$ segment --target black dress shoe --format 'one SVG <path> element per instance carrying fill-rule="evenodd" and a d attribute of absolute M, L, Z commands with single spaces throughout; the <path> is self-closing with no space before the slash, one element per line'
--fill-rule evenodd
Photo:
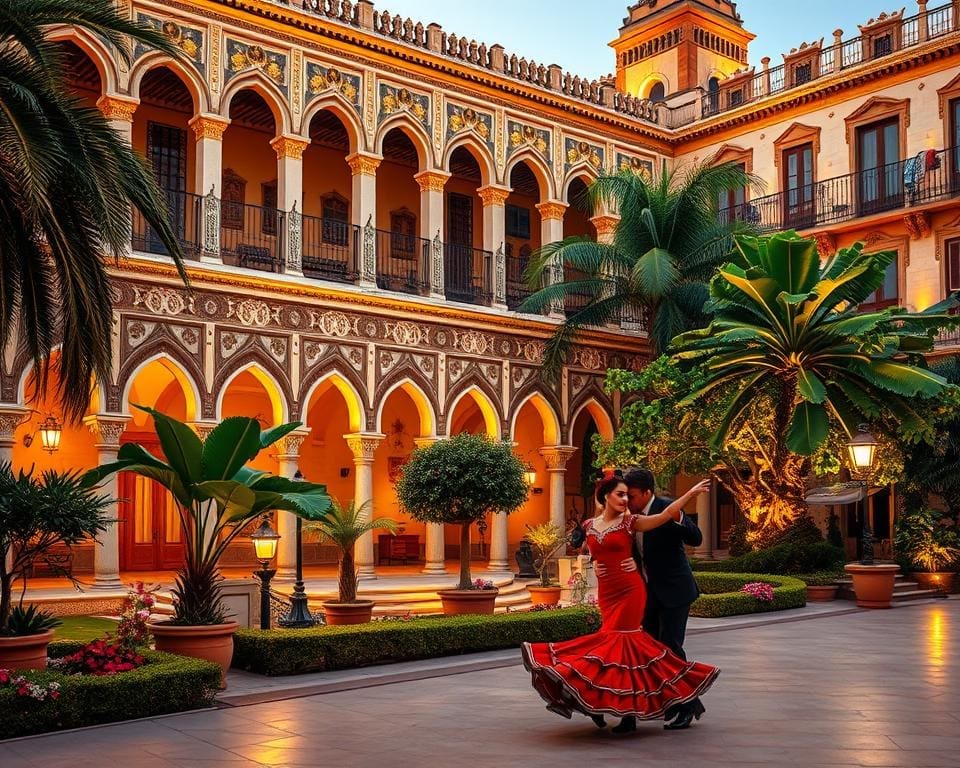
<path fill-rule="evenodd" d="M 591 714 L 590 717 L 596 727 L 601 729 L 606 727 L 606 723 L 604 715 Z"/>
<path fill-rule="evenodd" d="M 636 731 L 637 725 L 636 718 L 633 716 L 624 716 L 619 724 L 611 729 L 612 733 L 620 734 L 632 732 Z"/>
<path fill-rule="evenodd" d="M 694 712 L 691 708 L 690 710 L 684 711 L 673 721 L 664 725 L 664 730 L 679 730 L 689 728 L 695 716 Z"/>

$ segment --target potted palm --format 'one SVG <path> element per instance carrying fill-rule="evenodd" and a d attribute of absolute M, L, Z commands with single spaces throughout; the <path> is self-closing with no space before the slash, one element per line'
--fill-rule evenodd
<path fill-rule="evenodd" d="M 256 418 L 233 417 L 222 420 L 203 441 L 188 425 L 153 409 L 135 406 L 152 416 L 164 460 L 155 457 L 140 445 L 129 443 L 120 447 L 117 461 L 86 472 L 82 480 L 86 486 L 95 485 L 114 472 L 131 471 L 159 483 L 171 493 L 178 508 L 186 559 L 177 574 L 174 595 L 174 615 L 171 620 L 150 625 L 158 649 L 218 662 L 225 675 L 232 657 L 233 635 L 239 624 L 229 618 L 222 600 L 218 566 L 220 558 L 248 521 L 272 510 L 288 510 L 308 520 L 320 520 L 330 506 L 324 485 L 282 478 L 244 466 L 265 449 L 301 425 L 297 421 L 262 431 Z"/>
<path fill-rule="evenodd" d="M 943 513 L 933 509 L 922 507 L 901 515 L 897 521 L 894 543 L 897 558 L 905 571 L 910 571 L 912 579 L 925 589 L 935 589 L 944 593 L 955 591 L 956 572 L 960 564 L 960 538 L 955 521 Z"/>
<path fill-rule="evenodd" d="M 535 526 L 527 526 L 528 531 L 525 537 L 530 543 L 535 552 L 534 566 L 539 578 L 539 586 L 528 586 L 533 604 L 554 605 L 559 603 L 561 592 L 561 584 L 551 582 L 549 568 L 551 560 L 560 548 L 566 545 L 568 537 L 560 527 L 553 523 L 548 522 Z"/>
<path fill-rule="evenodd" d="M 513 453 L 510 443 L 496 442 L 481 435 L 461 434 L 449 439 L 438 441 L 414 451 L 397 483 L 396 489 L 399 501 L 414 518 L 426 522 L 460 525 L 460 559 L 459 580 L 456 588 L 439 591 L 445 613 L 493 613 L 498 591 L 490 580 L 471 581 L 470 568 L 470 529 L 473 523 L 492 513 L 510 513 L 523 504 L 530 491 L 524 479 L 525 464 Z"/>
<path fill-rule="evenodd" d="M 38 476 L 22 470 L 14 472 L 9 461 L 0 464 L 0 556 L 0 581 L 0 668 L 46 668 L 47 644 L 60 620 L 32 605 L 24 606 L 22 592 L 20 601 L 15 606 L 12 596 L 14 582 L 21 581 L 25 592 L 26 580 L 34 563 L 56 546 L 75 544 L 95 537 L 105 529 L 110 520 L 106 510 L 111 502 L 108 497 L 95 495 L 82 486 L 79 472 L 44 471 Z"/>
<path fill-rule="evenodd" d="M 354 548 L 357 541 L 364 533 L 383 528 L 393 534 L 397 529 L 396 522 L 388 518 L 369 519 L 367 512 L 371 501 L 366 501 L 358 507 L 352 499 L 345 506 L 335 499 L 331 499 L 331 508 L 323 519 L 307 524 L 306 529 L 318 532 L 322 541 L 331 542 L 339 550 L 338 565 L 338 600 L 323 602 L 327 625 L 340 625 L 365 623 L 371 620 L 374 601 L 357 598 L 357 587 L 358 583 L 354 555 Z"/>

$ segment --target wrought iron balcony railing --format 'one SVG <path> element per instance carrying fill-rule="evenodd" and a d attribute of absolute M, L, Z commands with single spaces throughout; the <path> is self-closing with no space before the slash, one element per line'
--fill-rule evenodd
<path fill-rule="evenodd" d="M 717 212 L 722 223 L 737 220 L 752 224 L 761 231 L 815 228 L 898 209 L 907 208 L 960 196 L 960 146 L 947 149 L 923 151 L 910 158 L 801 186 L 794 189 L 754 199 Z"/>
<path fill-rule="evenodd" d="M 186 258 L 198 258 L 201 249 L 200 214 L 202 197 L 185 191 L 164 190 L 171 225 Z M 169 252 L 157 235 L 154 229 L 147 223 L 138 210 L 134 209 L 132 215 L 131 243 L 134 251 L 164 255 Z"/>
<path fill-rule="evenodd" d="M 302 221 L 302 272 L 308 277 L 346 283 L 355 283 L 358 277 L 360 234 L 360 227 L 343 222 L 327 220 L 317 217 L 304 215 Z"/>
<path fill-rule="evenodd" d="M 284 264 L 284 241 L 286 233 L 286 212 L 274 208 L 224 201 L 220 202 L 220 247 L 222 260 L 229 265 L 272 272 L 282 272 Z"/>
<path fill-rule="evenodd" d="M 429 288 L 430 240 L 416 236 L 377 229 L 375 233 L 376 265 L 376 285 L 382 289 L 417 295 L 426 292 Z"/>
<path fill-rule="evenodd" d="M 448 300 L 487 306 L 491 305 L 493 294 L 492 267 L 493 256 L 491 252 L 467 246 L 448 243 L 443 245 L 444 255 L 444 286 L 445 296 Z"/>

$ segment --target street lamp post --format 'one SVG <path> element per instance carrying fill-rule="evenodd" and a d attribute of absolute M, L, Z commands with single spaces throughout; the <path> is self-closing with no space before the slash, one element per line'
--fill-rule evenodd
<path fill-rule="evenodd" d="M 861 506 L 861 539 L 860 564 L 865 565 L 872 565 L 874 561 L 873 537 L 869 522 L 866 487 L 867 482 L 864 476 L 873 466 L 877 444 L 876 439 L 869 433 L 867 425 L 863 424 L 858 427 L 858 434 L 847 443 L 848 451 L 852 467 L 856 469 L 861 476 L 860 481 L 863 487 L 863 498 L 858 502 Z"/>
<path fill-rule="evenodd" d="M 309 611 L 308 602 L 303 580 L 302 545 L 302 518 L 298 515 L 296 519 L 296 578 L 294 588 L 290 598 L 290 609 L 287 615 L 278 622 L 281 627 L 288 628 L 304 628 L 314 626 L 316 622 Z M 294 476 L 293 480 L 303 482 L 305 478 L 298 468 Z"/>
<path fill-rule="evenodd" d="M 281 537 L 271 526 L 268 518 L 264 517 L 262 523 L 250 537 L 253 542 L 257 558 L 261 564 L 260 570 L 254 572 L 255 576 L 259 578 L 261 583 L 260 629 L 270 629 L 271 622 L 270 609 L 270 581 L 276 572 L 276 568 L 270 568 L 270 562 L 276 554 L 278 541 Z"/>

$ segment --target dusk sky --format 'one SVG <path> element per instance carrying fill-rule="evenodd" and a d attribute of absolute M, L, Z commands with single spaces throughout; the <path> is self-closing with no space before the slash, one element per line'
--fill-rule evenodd
<path fill-rule="evenodd" d="M 510 52 L 545 64 L 556 63 L 575 74 L 592 78 L 614 70 L 613 50 L 606 45 L 616 37 L 629 4 L 624 0 L 484 0 L 477 2 L 442 0 L 375 0 L 375 9 L 391 11 L 424 23 L 437 22 L 446 30 L 490 45 L 498 42 Z M 875 0 L 804 0 L 797 2 L 782 0 L 742 0 L 736 4 L 746 28 L 758 37 L 749 47 L 749 61 L 759 69 L 762 56 L 770 56 L 772 67 L 782 63 L 782 54 L 803 43 L 825 38 L 825 44 L 832 41 L 832 32 L 838 28 L 844 30 L 844 40 L 859 35 L 857 26 L 885 11 L 889 13 L 906 5 L 905 16 L 916 15 L 918 6 L 911 0 L 885 5 Z M 949 3 L 933 0 L 928 6 L 931 10 Z"/>

